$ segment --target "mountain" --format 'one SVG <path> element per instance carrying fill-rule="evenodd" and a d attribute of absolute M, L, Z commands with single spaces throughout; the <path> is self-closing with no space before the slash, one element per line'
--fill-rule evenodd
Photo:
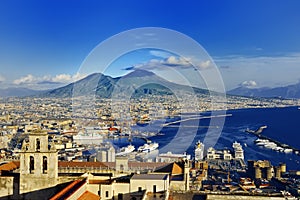
<path fill-rule="evenodd" d="M 226 93 L 233 95 L 245 96 L 252 97 L 269 97 L 284 98 L 289 99 L 300 98 L 300 81 L 299 83 L 282 87 L 270 88 L 266 87 L 262 88 L 254 88 L 242 87 L 242 86 L 229 91 Z"/>
<path fill-rule="evenodd" d="M 117 93 L 126 92 L 132 92 L 132 97 L 138 97 L 145 94 L 149 94 L 168 95 L 173 94 L 174 91 L 178 90 L 182 90 L 186 91 L 191 90 L 191 87 L 170 82 L 162 78 L 151 72 L 144 70 L 139 69 L 121 77 L 113 78 L 109 76 L 99 73 L 95 73 L 88 76 L 80 80 L 70 84 L 38 95 L 38 96 L 43 97 L 64 97 L 81 96 L 92 95 L 96 94 L 97 97 L 104 98 L 108 98 Z M 204 94 L 208 94 L 207 90 L 196 88 L 192 88 L 193 92 Z"/>
<path fill-rule="evenodd" d="M 74 82 L 62 87 L 48 91 L 37 96 L 42 97 L 60 97 L 64 98 L 67 97 L 71 97 L 74 95 L 87 95 L 94 94 L 96 90 L 96 94 L 103 97 L 109 97 L 107 96 L 111 91 L 112 89 L 115 84 L 115 80 L 112 78 L 108 76 L 104 75 L 100 73 L 94 73 L 78 81 Z"/>
<path fill-rule="evenodd" d="M 0 97 L 22 97 L 36 95 L 40 93 L 42 93 L 46 91 L 31 90 L 33 89 L 23 88 L 8 88 L 6 89 L 0 89 Z"/>

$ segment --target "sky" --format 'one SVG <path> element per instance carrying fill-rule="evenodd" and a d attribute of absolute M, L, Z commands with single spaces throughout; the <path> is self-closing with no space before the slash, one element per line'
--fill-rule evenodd
<path fill-rule="evenodd" d="M 81 73 L 81 66 L 94 49 L 102 42 L 124 31 L 144 27 L 161 27 L 177 31 L 191 38 L 202 46 L 205 51 L 211 57 L 222 77 L 227 90 L 240 86 L 255 87 L 275 87 L 298 83 L 300 79 L 300 1 L 294 0 L 267 0 L 219 1 L 215 0 L 191 1 L 145 1 L 131 0 L 127 1 L 65 0 L 34 1 L 10 0 L 1 0 L 0 8 L 0 88 L 15 87 L 24 87 L 36 89 L 43 89 L 54 88 L 82 78 L 86 75 Z M 126 54 L 114 61 L 105 73 L 114 77 L 124 75 L 134 68 L 157 64 L 160 68 L 164 68 L 168 62 L 176 62 L 177 67 L 186 64 L 180 55 L 176 57 L 172 52 L 158 51 L 154 49 L 148 49 Z M 174 81 L 178 80 L 167 73 L 160 73 L 163 77 Z M 106 50 L 113 54 L 119 47 L 115 46 Z M 202 60 L 203 64 L 208 60 Z"/>

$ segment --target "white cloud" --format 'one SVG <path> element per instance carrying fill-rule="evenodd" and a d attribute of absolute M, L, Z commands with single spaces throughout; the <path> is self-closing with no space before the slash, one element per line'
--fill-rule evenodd
<path fill-rule="evenodd" d="M 139 64 L 134 66 L 133 69 L 131 66 L 130 70 L 139 68 L 147 70 L 156 70 L 154 69 L 162 70 L 167 68 L 168 67 L 180 69 L 186 69 L 190 68 L 191 69 L 202 70 L 207 69 L 213 66 L 211 61 L 210 60 L 200 61 L 200 62 L 188 57 L 181 57 L 175 56 L 171 55 L 173 56 L 169 56 L 164 59 L 153 59 L 145 63 Z"/>
<path fill-rule="evenodd" d="M 76 75 L 65 74 L 61 74 L 54 76 L 56 77 L 54 77 L 50 79 L 54 82 L 67 83 L 79 80 L 80 79 L 84 77 L 78 73 L 74 74 Z"/>
<path fill-rule="evenodd" d="M 25 84 L 29 84 L 33 83 L 36 79 L 36 78 L 32 76 L 34 75 L 29 74 L 26 76 L 22 77 L 19 79 L 14 80 L 13 83 L 17 85 Z"/>
<path fill-rule="evenodd" d="M 212 64 L 210 60 L 206 60 L 206 61 L 199 62 L 201 63 L 199 65 L 201 69 L 205 69 L 211 67 L 211 63 Z"/>
<path fill-rule="evenodd" d="M 53 76 L 49 76 L 49 75 L 41 77 L 35 76 L 34 76 L 31 74 L 29 74 L 25 76 L 15 80 L 12 82 L 16 85 L 33 85 L 58 84 L 64 84 L 73 82 L 78 80 L 84 77 L 84 76 L 78 73 L 77 73 L 73 75 L 67 74 L 60 74 Z"/>
<path fill-rule="evenodd" d="M 246 80 L 252 80 L 259 84 L 259 87 L 273 87 L 284 86 L 297 83 L 300 78 L 300 53 L 294 53 L 292 54 L 281 55 L 273 56 L 247 56 L 235 55 L 220 57 L 215 57 L 214 60 L 219 67 L 221 73 L 226 86 L 228 90 L 238 87 L 243 82 Z"/>
<path fill-rule="evenodd" d="M 240 86 L 241 86 L 249 88 L 253 88 L 257 87 L 257 83 L 255 81 L 251 80 L 247 81 L 245 81 L 240 84 Z"/>

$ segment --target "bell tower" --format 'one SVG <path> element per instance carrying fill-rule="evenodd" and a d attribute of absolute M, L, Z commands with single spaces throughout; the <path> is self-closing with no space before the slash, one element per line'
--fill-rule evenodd
<path fill-rule="evenodd" d="M 56 150 L 54 144 L 50 145 L 48 141 L 48 137 L 47 133 L 40 130 L 37 130 L 29 134 L 29 142 L 24 140 L 20 154 L 20 194 L 48 188 L 56 185 L 58 176 L 58 155 Z"/>

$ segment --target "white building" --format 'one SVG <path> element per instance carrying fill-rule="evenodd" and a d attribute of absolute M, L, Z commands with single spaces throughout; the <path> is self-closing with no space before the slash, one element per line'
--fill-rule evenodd
<path fill-rule="evenodd" d="M 169 174 L 163 173 L 159 173 L 155 174 L 153 173 L 151 174 L 134 174 L 131 178 L 129 183 L 123 182 L 113 182 L 110 184 L 103 184 L 99 187 L 101 187 L 101 194 L 100 192 L 101 199 L 129 199 L 132 194 L 137 193 L 148 193 L 167 192 L 169 189 Z"/>
<path fill-rule="evenodd" d="M 233 158 L 231 153 L 230 150 L 226 149 L 224 150 L 223 151 L 223 159 L 226 160 L 231 160 Z"/>
<path fill-rule="evenodd" d="M 239 159 L 244 160 L 244 152 L 242 147 L 240 143 L 234 142 L 232 146 L 234 151 L 233 150 L 233 154 L 230 150 L 226 149 L 220 150 L 216 150 L 212 147 L 210 147 L 207 151 L 207 158 L 208 160 L 215 159 L 222 159 L 226 160 Z"/>
<path fill-rule="evenodd" d="M 244 160 L 244 151 L 241 144 L 235 141 L 232 146 L 234 149 L 234 156 L 237 160 L 238 159 Z"/>
<path fill-rule="evenodd" d="M 195 146 L 195 152 L 194 150 L 195 156 L 195 160 L 198 161 L 203 160 L 204 156 L 204 144 L 199 141 L 198 141 Z"/>
<path fill-rule="evenodd" d="M 97 161 L 102 162 L 115 162 L 115 149 L 110 143 L 106 143 L 108 144 L 104 144 L 106 145 L 98 149 L 97 150 L 97 156 L 96 154 Z"/>
<path fill-rule="evenodd" d="M 208 147 L 207 154 L 207 159 L 220 159 L 221 157 L 221 153 L 223 152 L 217 151 L 212 147 L 210 147 L 209 149 Z"/>

